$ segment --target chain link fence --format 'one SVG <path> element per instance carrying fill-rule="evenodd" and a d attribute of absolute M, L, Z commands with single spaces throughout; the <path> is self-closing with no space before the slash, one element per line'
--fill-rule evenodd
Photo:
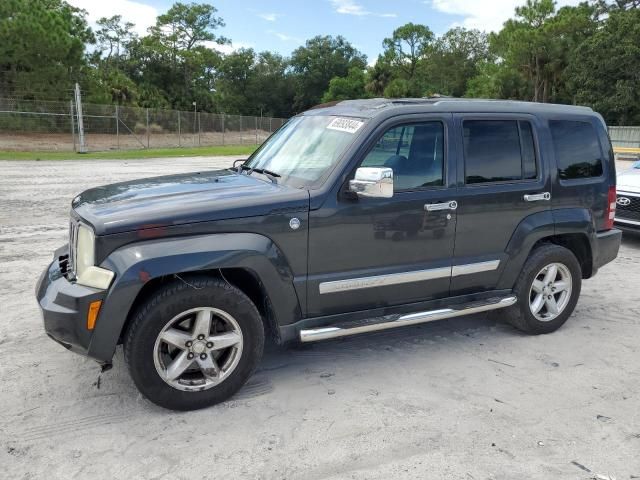
<path fill-rule="evenodd" d="M 90 151 L 231 145 L 259 145 L 287 120 L 278 118 L 217 114 L 195 111 L 183 111 L 91 104 L 82 103 L 85 149 Z M 21 151 L 78 151 L 80 146 L 76 103 L 72 100 L 67 102 L 53 101 L 39 101 L 0 97 L 0 150 Z M 640 127 L 608 127 L 614 148 L 624 150 L 640 148 Z"/>
<path fill-rule="evenodd" d="M 182 111 L 92 104 L 82 103 L 82 115 L 85 146 L 87 151 L 125 150 L 155 148 L 210 146 L 227 145 L 259 145 L 273 132 L 285 123 L 286 119 L 278 118 L 217 114 L 195 111 Z M 76 105 L 73 101 L 63 102 L 25 100 L 9 98 L 0 98 L 0 150 L 23 151 L 78 151 L 80 147 Z"/>

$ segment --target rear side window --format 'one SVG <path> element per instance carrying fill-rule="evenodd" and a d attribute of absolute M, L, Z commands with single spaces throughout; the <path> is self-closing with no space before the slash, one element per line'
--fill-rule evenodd
<path fill-rule="evenodd" d="M 524 180 L 537 178 L 537 171 L 536 158 L 533 135 L 531 124 L 527 121 L 507 120 L 471 120 L 463 122 L 464 140 L 465 172 L 465 183 L 470 184 L 504 182 Z"/>
<path fill-rule="evenodd" d="M 603 174 L 602 154 L 596 131 L 591 123 L 580 121 L 554 120 L 549 122 L 553 141 L 556 161 L 560 178 L 565 180 L 598 177 Z"/>

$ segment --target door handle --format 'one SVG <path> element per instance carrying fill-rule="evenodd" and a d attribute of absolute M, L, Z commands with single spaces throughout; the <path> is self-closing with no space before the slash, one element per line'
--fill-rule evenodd
<path fill-rule="evenodd" d="M 528 202 L 541 201 L 548 201 L 551 199 L 551 195 L 548 191 L 543 193 L 535 194 L 525 194 L 524 196 L 524 200 Z"/>
<path fill-rule="evenodd" d="M 450 210 L 456 210 L 458 206 L 457 201 L 453 200 L 452 201 L 439 203 L 427 204 L 424 205 L 425 210 L 429 212 L 437 211 Z"/>

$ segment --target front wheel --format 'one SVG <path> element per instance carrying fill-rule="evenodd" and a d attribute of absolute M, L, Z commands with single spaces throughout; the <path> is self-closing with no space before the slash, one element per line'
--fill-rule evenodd
<path fill-rule="evenodd" d="M 153 293 L 138 309 L 127 332 L 124 342 L 125 359 L 131 375 L 137 387 L 149 400 L 163 407 L 176 410 L 192 410 L 213 405 L 229 398 L 242 387 L 257 365 L 262 355 L 264 340 L 264 329 L 260 315 L 255 306 L 247 296 L 235 287 L 219 279 L 199 276 L 172 282 Z"/>
<path fill-rule="evenodd" d="M 513 290 L 518 299 L 517 303 L 503 312 L 507 321 L 517 328 L 527 333 L 534 334 L 550 333 L 561 327 L 572 313 L 576 305 L 580 294 L 582 273 L 580 265 L 574 254 L 566 248 L 553 244 L 547 244 L 539 247 L 534 250 L 525 264 Z"/>

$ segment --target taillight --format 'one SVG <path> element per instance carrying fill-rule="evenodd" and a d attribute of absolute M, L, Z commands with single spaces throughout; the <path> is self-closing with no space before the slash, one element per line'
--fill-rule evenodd
<path fill-rule="evenodd" d="M 617 194 L 615 186 L 610 186 L 608 193 L 608 202 L 605 220 L 605 229 L 612 229 L 614 226 L 614 221 L 616 209 Z"/>

